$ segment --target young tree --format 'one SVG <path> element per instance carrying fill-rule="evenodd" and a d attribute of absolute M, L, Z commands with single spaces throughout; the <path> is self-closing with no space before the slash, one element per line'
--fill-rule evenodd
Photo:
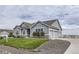
<path fill-rule="evenodd" d="M 13 33 L 11 31 L 9 34 L 9 37 L 13 37 Z"/>

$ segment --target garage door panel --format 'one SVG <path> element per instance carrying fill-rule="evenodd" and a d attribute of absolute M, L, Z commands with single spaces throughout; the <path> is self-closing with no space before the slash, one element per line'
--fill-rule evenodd
<path fill-rule="evenodd" d="M 50 38 L 57 38 L 58 36 L 58 32 L 56 31 L 50 31 Z"/>

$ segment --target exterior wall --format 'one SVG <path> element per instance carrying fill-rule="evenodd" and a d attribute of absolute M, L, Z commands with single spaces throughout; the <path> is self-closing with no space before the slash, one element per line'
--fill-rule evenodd
<path fill-rule="evenodd" d="M 59 30 L 59 37 L 62 37 L 62 30 Z"/>
<path fill-rule="evenodd" d="M 51 39 L 61 37 L 62 33 L 62 31 L 60 30 L 56 30 L 45 26 L 40 23 L 36 24 L 32 29 L 31 27 L 31 32 L 30 36 L 33 37 L 33 35 L 32 35 L 34 31 L 35 33 L 37 28 L 38 29 L 43 28 L 44 34 L 45 32 L 45 36 L 49 39 Z"/>
<path fill-rule="evenodd" d="M 31 28 L 30 36 L 33 37 L 33 32 L 36 32 L 36 28 L 37 29 L 43 28 L 43 31 L 47 37 L 48 33 L 49 35 L 49 28 L 44 25 L 43 25 L 40 23 L 36 24 L 33 28 Z"/>
<path fill-rule="evenodd" d="M 21 27 L 25 27 L 26 29 L 26 25 L 24 24 L 22 24 Z"/>
<path fill-rule="evenodd" d="M 16 36 L 21 35 L 21 31 L 20 28 L 15 28 L 17 29 L 14 29 L 13 35 Z M 18 32 L 20 33 L 16 34 L 18 30 Z"/>
<path fill-rule="evenodd" d="M 21 31 L 21 35 L 27 37 L 27 31 L 28 30 L 24 29 Z M 22 33 L 25 32 L 25 34 Z"/>
<path fill-rule="evenodd" d="M 21 30 L 21 28 L 17 28 L 13 30 L 15 31 L 14 32 L 13 35 L 16 36 L 27 36 L 27 30 L 25 29 Z M 23 34 L 23 31 L 25 31 L 25 34 Z M 17 32 L 18 30 L 18 34 L 16 34 Z"/>
<path fill-rule="evenodd" d="M 60 27 L 57 21 L 56 21 L 51 25 L 58 28 L 59 30 L 60 28 Z"/>

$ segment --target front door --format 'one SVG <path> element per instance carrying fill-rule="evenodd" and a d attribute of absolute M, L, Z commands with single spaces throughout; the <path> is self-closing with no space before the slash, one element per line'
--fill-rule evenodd
<path fill-rule="evenodd" d="M 30 37 L 30 29 L 27 29 L 27 36 Z"/>

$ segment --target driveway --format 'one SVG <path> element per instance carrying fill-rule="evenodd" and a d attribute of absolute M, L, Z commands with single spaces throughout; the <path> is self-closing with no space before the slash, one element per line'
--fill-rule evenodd
<path fill-rule="evenodd" d="M 44 44 L 37 48 L 37 50 L 41 51 L 39 52 L 37 53 L 39 54 L 64 54 L 65 52 L 68 48 L 70 44 L 70 42 L 65 40 L 49 40 L 48 42 Z"/>
<path fill-rule="evenodd" d="M 71 44 L 67 50 L 66 50 L 65 54 L 79 54 L 79 39 L 76 39 L 72 40 L 67 40 L 71 42 Z"/>

